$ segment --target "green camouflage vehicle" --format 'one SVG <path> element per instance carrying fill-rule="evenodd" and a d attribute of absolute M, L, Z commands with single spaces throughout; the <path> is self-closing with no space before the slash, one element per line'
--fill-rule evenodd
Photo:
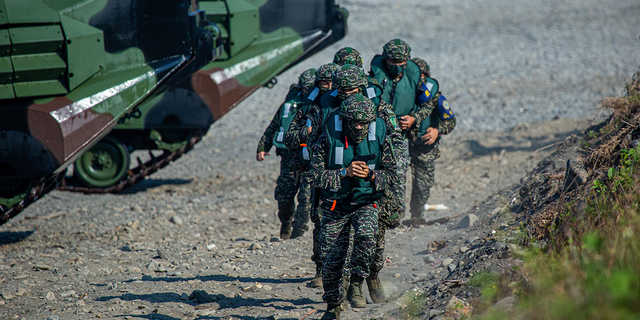
<path fill-rule="evenodd" d="M 56 186 L 62 177 L 67 167 L 109 133 L 123 117 L 130 117 L 138 105 L 154 99 L 165 90 L 174 87 L 223 53 L 221 28 L 206 20 L 203 12 L 198 10 L 196 1 L 188 0 L 0 0 L 0 134 L 0 225 Z M 96 154 L 96 161 L 110 162 L 107 152 Z"/>
<path fill-rule="evenodd" d="M 192 148 L 207 131 L 213 122 L 217 120 L 260 87 L 274 85 L 276 75 L 344 37 L 346 30 L 347 12 L 335 5 L 333 0 L 227 0 L 223 1 L 199 1 L 199 7 L 206 20 L 216 26 L 210 32 L 221 37 L 223 44 L 217 58 L 187 79 L 160 95 L 141 103 L 134 111 L 121 118 L 113 131 L 75 161 L 72 174 L 65 180 L 60 189 L 92 193 L 118 192 L 170 163 Z M 130 153 L 136 150 L 149 150 L 149 156 L 142 160 L 138 157 L 131 166 Z"/>

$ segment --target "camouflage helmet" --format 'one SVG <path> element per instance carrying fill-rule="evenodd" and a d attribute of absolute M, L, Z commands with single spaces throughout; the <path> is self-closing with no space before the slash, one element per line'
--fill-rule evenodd
<path fill-rule="evenodd" d="M 344 119 L 353 121 L 370 122 L 375 120 L 376 116 L 375 106 L 371 100 L 364 96 L 360 94 L 356 94 L 349 97 L 343 101 L 340 107 L 340 117 Z"/>
<path fill-rule="evenodd" d="M 315 79 L 316 69 L 312 68 L 308 69 L 301 73 L 298 79 L 298 87 L 301 88 L 309 88 L 315 84 Z"/>
<path fill-rule="evenodd" d="M 336 71 L 341 67 L 336 64 L 332 63 L 327 64 L 323 65 L 316 70 L 316 82 L 321 81 L 332 81 L 332 77 L 335 71 Z"/>
<path fill-rule="evenodd" d="M 333 75 L 333 85 L 335 89 L 351 89 L 367 85 L 368 83 L 366 76 L 361 68 L 350 64 L 346 64 L 338 69 Z"/>
<path fill-rule="evenodd" d="M 346 64 L 350 64 L 355 65 L 358 67 L 363 68 L 363 62 L 360 53 L 356 50 L 350 47 L 344 47 L 336 52 L 334 56 L 333 63 L 337 64 L 341 66 Z"/>
<path fill-rule="evenodd" d="M 422 74 L 426 74 L 424 75 L 430 76 L 430 68 L 428 64 L 427 64 L 425 60 L 418 58 L 414 58 L 410 60 L 413 62 L 419 67 L 421 75 Z"/>
<path fill-rule="evenodd" d="M 410 59 L 410 53 L 411 49 L 409 45 L 405 41 L 398 39 L 393 39 L 383 46 L 383 57 L 387 59 L 394 60 L 406 60 Z"/>

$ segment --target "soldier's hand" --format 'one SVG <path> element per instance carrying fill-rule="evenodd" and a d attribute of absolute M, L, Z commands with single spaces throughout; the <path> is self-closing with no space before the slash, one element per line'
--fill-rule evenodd
<path fill-rule="evenodd" d="M 308 127 L 307 128 L 307 135 L 310 135 L 312 132 L 312 127 L 310 126 Z"/>
<path fill-rule="evenodd" d="M 266 152 L 262 151 L 256 154 L 256 160 L 259 161 L 263 161 L 265 158 L 265 156 L 269 156 L 270 154 Z"/>
<path fill-rule="evenodd" d="M 366 178 L 366 177 L 368 173 L 369 169 L 365 161 L 353 161 L 350 165 L 349 167 L 353 168 L 352 169 L 353 176 L 361 178 Z"/>
<path fill-rule="evenodd" d="M 438 129 L 430 127 L 427 129 L 427 133 L 420 138 L 422 139 L 420 140 L 425 141 L 425 145 L 429 145 L 434 144 L 439 135 L 439 133 Z"/>
<path fill-rule="evenodd" d="M 400 125 L 401 129 L 406 130 L 411 128 L 415 122 L 415 118 L 411 116 L 407 115 L 406 116 L 400 117 Z"/>

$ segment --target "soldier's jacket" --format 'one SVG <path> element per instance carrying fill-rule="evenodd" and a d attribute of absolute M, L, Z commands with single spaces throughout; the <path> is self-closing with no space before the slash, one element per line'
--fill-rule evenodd
<path fill-rule="evenodd" d="M 402 132 L 412 139 L 417 136 L 418 128 L 418 124 L 427 119 L 433 110 L 433 106 L 426 102 L 422 103 L 417 99 L 423 92 L 422 86 L 420 81 L 417 81 L 415 93 L 415 103 L 417 107 L 410 111 L 408 115 L 415 118 L 415 124 L 408 130 Z M 393 89 L 406 75 L 405 75 L 392 79 L 385 73 L 381 74 L 379 70 L 377 74 L 372 68 L 370 71 L 369 77 L 377 80 L 379 84 L 381 78 L 387 78 L 380 84 L 383 88 L 383 91 L 386 86 L 392 86 Z M 387 100 L 382 99 L 389 105 L 393 105 L 393 101 L 390 100 L 392 95 L 383 95 Z M 419 69 L 415 63 L 409 60 L 407 64 L 414 64 L 419 73 Z M 382 56 L 376 55 L 372 61 L 377 59 L 381 59 Z M 391 90 L 394 95 L 396 90 Z"/>
<path fill-rule="evenodd" d="M 299 156 L 292 159 L 301 170 L 307 170 L 310 163 L 310 157 L 311 145 L 318 139 L 318 135 L 313 132 L 309 135 L 306 128 L 311 125 L 312 129 L 314 121 L 320 116 L 319 110 L 319 106 L 323 93 L 316 87 L 312 87 L 309 91 L 302 99 L 301 106 L 293 119 L 289 129 L 286 133 L 284 139 L 284 143 L 289 150 L 293 153 L 297 153 Z M 306 144 L 306 152 L 302 152 Z"/>
<path fill-rule="evenodd" d="M 327 133 L 323 132 L 314 146 L 311 158 L 310 180 L 313 187 L 328 190 L 339 190 L 341 187 L 340 169 L 328 170 L 328 150 L 331 146 Z M 396 180 L 396 162 L 391 147 L 390 138 L 387 136 L 382 144 L 381 153 L 380 167 L 374 170 L 375 177 L 373 183 L 374 190 L 385 190 L 391 187 Z M 345 167 L 349 165 L 345 163 Z"/>
<path fill-rule="evenodd" d="M 269 152 L 273 146 L 275 138 L 280 138 L 284 145 L 284 139 L 286 131 L 281 131 L 283 109 L 286 104 L 284 103 L 280 105 L 270 123 L 264 132 L 258 144 L 257 152 Z M 301 100 L 302 90 L 292 84 L 285 100 L 285 102 L 295 100 Z M 290 114 L 295 115 L 297 114 L 297 110 L 300 106 L 300 104 L 295 104 L 295 108 L 290 111 Z M 278 148 L 277 150 L 278 154 L 289 153 L 287 149 L 283 148 Z M 281 133 L 283 133 L 281 137 L 276 136 Z M 293 107 L 294 105 L 289 106 Z"/>

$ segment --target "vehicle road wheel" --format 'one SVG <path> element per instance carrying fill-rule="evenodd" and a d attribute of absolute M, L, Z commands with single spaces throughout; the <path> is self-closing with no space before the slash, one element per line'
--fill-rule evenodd
<path fill-rule="evenodd" d="M 88 186 L 101 187 L 108 187 L 116 184 L 122 180 L 126 175 L 130 165 L 130 157 L 128 148 L 118 139 L 111 136 L 107 136 L 100 141 L 76 160 L 74 166 L 74 174 Z"/>

